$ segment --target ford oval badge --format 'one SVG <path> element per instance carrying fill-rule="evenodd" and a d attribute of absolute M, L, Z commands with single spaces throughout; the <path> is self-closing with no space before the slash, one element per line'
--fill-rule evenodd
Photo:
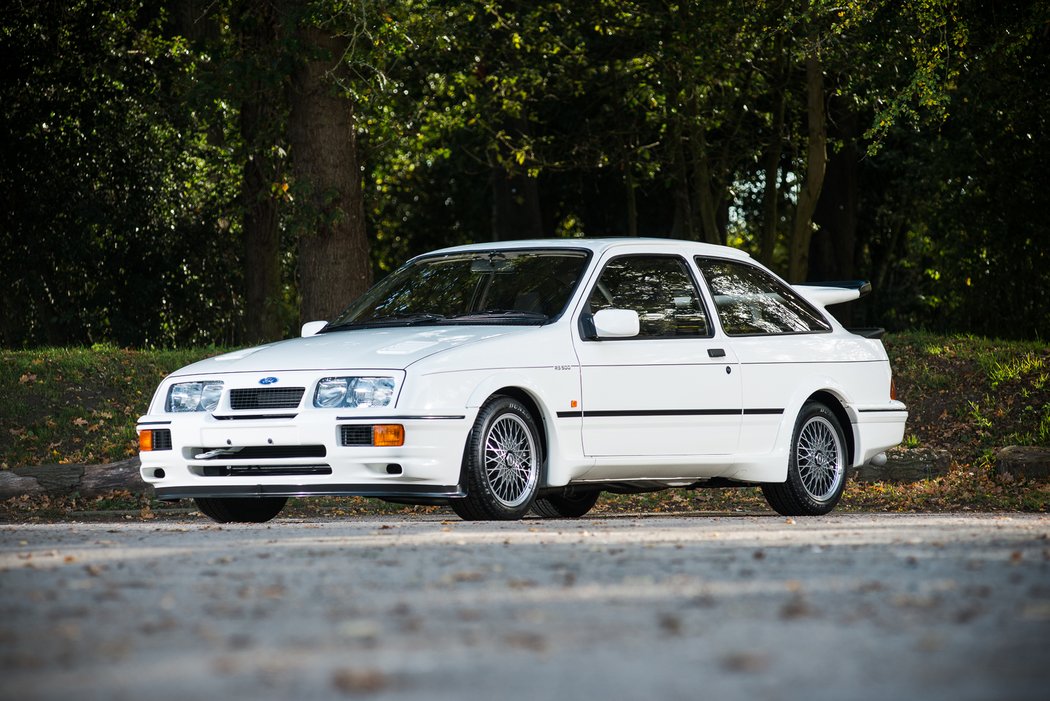
<path fill-rule="evenodd" d="M 259 384 L 266 385 L 270 385 L 278 382 L 278 378 L 270 376 L 272 377 L 265 377 L 259 380 Z"/>

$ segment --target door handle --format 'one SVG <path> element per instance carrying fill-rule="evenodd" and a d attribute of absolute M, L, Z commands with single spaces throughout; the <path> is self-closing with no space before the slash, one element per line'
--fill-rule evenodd
<path fill-rule="evenodd" d="M 714 358 L 721 358 L 726 356 L 725 350 L 721 348 L 711 348 L 707 350 L 709 357 Z"/>

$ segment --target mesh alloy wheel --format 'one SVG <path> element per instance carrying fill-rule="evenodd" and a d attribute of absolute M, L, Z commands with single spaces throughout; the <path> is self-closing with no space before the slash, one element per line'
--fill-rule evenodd
<path fill-rule="evenodd" d="M 465 520 L 514 520 L 522 518 L 532 507 L 543 478 L 543 457 L 539 431 L 529 410 L 519 401 L 511 397 L 495 395 L 480 409 L 464 451 L 462 483 L 467 496 L 451 501 L 452 509 Z"/>
<path fill-rule="evenodd" d="M 842 425 L 834 412 L 822 402 L 810 401 L 803 406 L 796 419 L 789 455 L 786 480 L 781 483 L 762 483 L 762 491 L 769 505 L 780 514 L 788 516 L 807 516 L 828 514 L 839 501 L 845 486 L 850 457 Z"/>
<path fill-rule="evenodd" d="M 815 416 L 802 425 L 796 447 L 796 460 L 802 485 L 808 494 L 816 501 L 825 501 L 834 495 L 838 490 L 845 474 L 844 461 L 844 452 L 841 439 L 830 421 L 822 416 Z"/>
<path fill-rule="evenodd" d="M 534 492 L 539 472 L 535 440 L 524 420 L 512 412 L 499 417 L 491 426 L 486 434 L 484 451 L 485 474 L 495 498 L 506 507 L 515 508 L 531 498 Z"/>

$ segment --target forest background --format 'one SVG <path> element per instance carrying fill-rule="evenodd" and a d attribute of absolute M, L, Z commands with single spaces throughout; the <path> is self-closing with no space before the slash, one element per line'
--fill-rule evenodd
<path fill-rule="evenodd" d="M 21 1 L 0 8 L 0 126 L 0 346 L 11 348 L 109 343 L 127 347 L 234 346 L 294 335 L 302 321 L 329 317 L 408 257 L 437 247 L 481 240 L 614 235 L 673 236 L 741 247 L 791 281 L 869 279 L 876 293 L 842 312 L 847 323 L 1044 340 L 1050 336 L 1050 172 L 1050 4 L 1044 0 L 768 0 L 512 2 L 137 0 Z"/>

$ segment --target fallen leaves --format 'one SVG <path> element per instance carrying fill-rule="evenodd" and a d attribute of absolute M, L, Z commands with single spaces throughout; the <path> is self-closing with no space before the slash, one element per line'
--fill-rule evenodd
<path fill-rule="evenodd" d="M 356 695 L 380 692 L 389 685 L 390 680 L 382 671 L 373 668 L 359 669 L 342 668 L 335 671 L 332 676 L 331 684 L 334 689 L 344 694 Z"/>
<path fill-rule="evenodd" d="M 761 672 L 768 668 L 769 664 L 769 659 L 764 655 L 758 653 L 748 652 L 738 652 L 727 655 L 721 659 L 721 666 L 728 671 L 740 673 L 756 673 Z"/>

